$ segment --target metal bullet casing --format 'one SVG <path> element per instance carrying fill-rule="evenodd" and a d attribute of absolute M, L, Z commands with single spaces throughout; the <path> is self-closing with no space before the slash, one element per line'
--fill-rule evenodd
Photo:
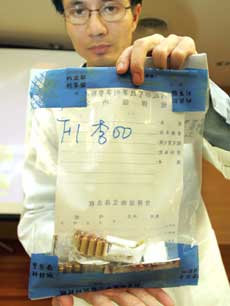
<path fill-rule="evenodd" d="M 72 264 L 73 268 L 73 272 L 79 272 L 77 273 L 81 272 L 81 264 L 77 262 L 75 262 Z"/>
<path fill-rule="evenodd" d="M 89 237 L 87 234 L 85 237 L 84 235 L 81 239 L 80 249 L 80 253 L 85 256 L 86 256 L 88 252 L 89 241 Z"/>
<path fill-rule="evenodd" d="M 83 232 L 77 231 L 74 236 L 74 242 L 77 249 L 79 251 L 82 256 L 95 257 L 102 257 L 106 256 L 110 245 L 105 239 L 92 235 Z"/>
<path fill-rule="evenodd" d="M 105 240 L 104 246 L 102 252 L 102 256 L 106 256 L 109 248 L 109 243 L 106 241 Z"/>
<path fill-rule="evenodd" d="M 95 256 L 97 257 L 101 257 L 103 256 L 103 252 L 105 247 L 105 243 L 107 243 L 103 240 L 102 239 L 98 240 L 95 252 Z"/>
<path fill-rule="evenodd" d="M 64 263 L 59 263 L 58 266 L 58 271 L 61 273 L 68 273 L 75 272 L 80 273 L 81 271 L 81 264 L 77 262 L 66 262 Z"/>
<path fill-rule="evenodd" d="M 58 266 L 58 271 L 61 273 L 65 272 L 65 264 L 63 263 L 59 263 Z"/>
<path fill-rule="evenodd" d="M 104 273 L 105 267 L 105 265 L 97 265 L 86 264 L 82 265 L 82 272 L 85 273 L 96 272 L 101 273 L 99 272 Z"/>
<path fill-rule="evenodd" d="M 76 248 L 79 250 L 80 250 L 82 237 L 83 237 L 83 233 L 79 231 L 77 231 L 74 236 L 75 244 Z"/>
<path fill-rule="evenodd" d="M 67 262 L 65 265 L 65 269 L 67 273 L 68 273 L 72 272 L 73 268 L 73 267 L 72 263 Z"/>
<path fill-rule="evenodd" d="M 87 256 L 95 256 L 95 254 L 97 243 L 97 237 L 91 236 L 89 240 L 89 243 L 87 252 Z"/>

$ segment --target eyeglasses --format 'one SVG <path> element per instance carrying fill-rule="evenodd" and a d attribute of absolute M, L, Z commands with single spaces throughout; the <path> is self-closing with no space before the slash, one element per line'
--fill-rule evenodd
<path fill-rule="evenodd" d="M 74 25 L 82 25 L 86 23 L 89 19 L 91 15 L 92 12 L 97 11 L 102 18 L 107 22 L 116 22 L 120 20 L 125 16 L 127 9 L 131 9 L 131 6 L 125 7 L 122 3 L 118 3 L 113 1 L 109 2 L 108 2 L 99 9 L 91 10 L 81 4 L 79 4 L 74 7 L 67 9 L 64 14 L 67 21 Z"/>

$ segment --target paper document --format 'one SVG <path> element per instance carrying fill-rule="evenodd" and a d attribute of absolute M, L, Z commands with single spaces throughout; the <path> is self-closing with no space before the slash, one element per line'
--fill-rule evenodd
<path fill-rule="evenodd" d="M 172 113 L 172 98 L 170 93 L 154 92 L 137 89 L 111 88 L 113 89 L 87 89 L 87 107 L 81 108 L 65 108 L 60 110 L 57 122 L 59 137 L 59 153 L 56 198 L 56 233 L 72 233 L 73 228 L 100 234 L 107 234 L 134 240 L 144 238 L 149 234 L 154 240 L 175 241 L 177 232 L 177 227 L 183 184 L 184 113 Z"/>

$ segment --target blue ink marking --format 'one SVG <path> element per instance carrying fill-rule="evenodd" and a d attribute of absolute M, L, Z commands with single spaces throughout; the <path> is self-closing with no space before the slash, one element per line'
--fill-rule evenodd
<path fill-rule="evenodd" d="M 70 137 L 71 131 L 71 126 L 70 128 L 66 130 L 66 125 L 68 121 L 69 123 L 70 119 L 66 119 L 60 120 L 62 119 L 57 119 L 58 122 L 62 122 L 64 123 L 62 136 L 61 141 L 61 143 L 63 143 L 65 134 L 68 134 Z"/>
<path fill-rule="evenodd" d="M 93 136 L 99 131 L 99 135 L 98 142 L 100 144 L 105 144 L 107 142 L 107 138 L 103 135 L 105 135 L 105 133 L 102 128 L 104 127 L 105 128 L 108 130 L 109 128 L 105 123 L 103 120 L 100 120 L 98 124 L 95 124 L 91 126 L 95 126 L 98 128 L 93 132 L 94 133 L 90 135 Z"/>
<path fill-rule="evenodd" d="M 116 139 L 120 137 L 121 135 L 122 139 L 125 139 L 131 136 L 132 132 L 132 129 L 127 127 L 121 126 L 116 126 L 113 131 L 113 137 Z"/>
<path fill-rule="evenodd" d="M 77 125 L 76 136 L 76 143 L 79 143 L 79 138 L 78 140 L 80 129 L 80 124 Z"/>

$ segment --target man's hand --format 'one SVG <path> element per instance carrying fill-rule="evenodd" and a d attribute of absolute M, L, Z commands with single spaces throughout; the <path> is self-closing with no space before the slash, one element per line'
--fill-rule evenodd
<path fill-rule="evenodd" d="M 143 289 L 139 288 L 132 289 L 131 287 L 127 289 L 112 289 L 99 291 L 95 292 L 91 292 L 79 294 L 76 296 L 85 300 L 90 304 L 94 306 L 114 306 L 113 302 L 115 302 L 121 306 L 152 306 L 157 305 L 157 300 L 161 305 L 168 306 L 174 306 L 174 303 L 170 297 L 162 289 L 154 288 Z M 52 302 L 52 306 L 73 306 L 73 296 L 62 296 L 61 297 L 53 298 Z"/>
<path fill-rule="evenodd" d="M 125 49 L 120 56 L 116 63 L 117 71 L 120 74 L 126 73 L 129 68 L 131 72 L 134 85 L 141 85 L 144 81 L 144 65 L 146 57 L 151 52 L 154 67 L 159 68 L 164 68 L 179 69 L 183 64 L 187 57 L 193 54 L 197 54 L 195 43 L 193 39 L 189 37 L 183 37 L 177 36 L 172 34 L 165 38 L 165 37 L 159 34 L 154 34 L 154 35 L 145 37 L 140 39 L 136 40 L 133 45 Z"/>

